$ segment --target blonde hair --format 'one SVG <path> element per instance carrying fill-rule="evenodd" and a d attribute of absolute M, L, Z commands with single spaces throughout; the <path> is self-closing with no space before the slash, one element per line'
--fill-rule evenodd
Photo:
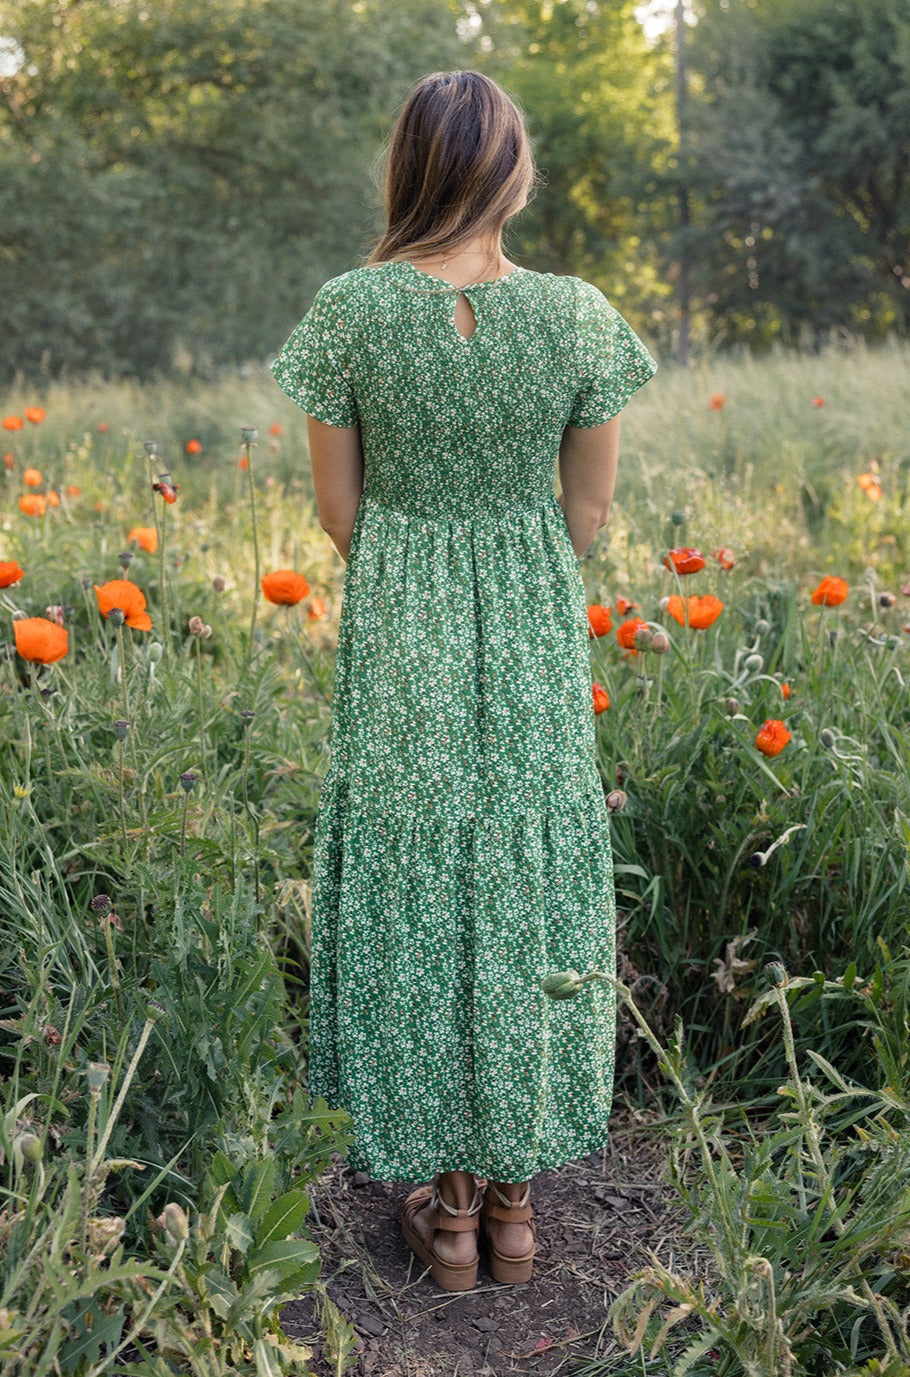
<path fill-rule="evenodd" d="M 417 82 L 408 95 L 386 144 L 382 188 L 388 227 L 365 261 L 367 266 L 412 254 L 430 256 L 451 251 L 476 235 L 499 234 L 506 221 L 522 209 L 535 191 L 537 176 L 528 136 L 519 107 L 493 80 L 477 71 L 432 72 Z"/>

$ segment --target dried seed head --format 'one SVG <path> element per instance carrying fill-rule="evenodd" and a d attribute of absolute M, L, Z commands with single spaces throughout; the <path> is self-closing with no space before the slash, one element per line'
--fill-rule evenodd
<path fill-rule="evenodd" d="M 215 575 L 211 581 L 214 591 L 220 593 L 224 591 L 226 586 L 226 581 L 224 577 L 220 575 Z"/>
<path fill-rule="evenodd" d="M 193 791 L 198 780 L 198 775 L 193 771 L 186 771 L 179 776 L 179 782 L 185 793 L 188 794 Z"/>
<path fill-rule="evenodd" d="M 241 428 L 242 443 L 247 444 L 254 444 L 258 439 L 258 428 L 249 426 L 245 426 Z"/>
<path fill-rule="evenodd" d="M 107 612 L 107 619 L 112 626 L 119 627 L 124 626 L 126 618 L 123 610 L 114 606 Z"/>
<path fill-rule="evenodd" d="M 134 557 L 133 551 L 125 550 L 120 552 L 118 559 L 119 564 L 124 570 L 128 569 Z"/>
<path fill-rule="evenodd" d="M 127 737 L 130 726 L 129 720 L 119 719 L 114 721 L 112 725 L 115 737 L 119 741 L 124 741 Z"/>
<path fill-rule="evenodd" d="M 144 448 L 147 455 L 150 456 L 156 455 L 158 451 L 158 442 L 154 440 L 146 440 L 144 443 Z"/>
<path fill-rule="evenodd" d="M 97 914 L 106 915 L 111 911 L 112 905 L 112 899 L 106 894 L 102 893 L 97 895 L 91 900 L 90 907 L 92 911 Z"/>

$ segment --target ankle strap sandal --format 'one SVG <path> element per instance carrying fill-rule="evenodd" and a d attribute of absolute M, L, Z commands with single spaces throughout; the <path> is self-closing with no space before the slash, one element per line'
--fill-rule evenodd
<path fill-rule="evenodd" d="M 481 1221 L 484 1241 L 487 1249 L 489 1270 L 494 1280 L 510 1284 L 525 1282 L 531 1278 L 537 1246 L 536 1239 L 536 1225 L 530 1200 L 530 1181 L 519 1199 L 514 1201 L 506 1197 L 493 1183 L 488 1182 L 485 1189 Z M 531 1248 L 521 1256 L 503 1254 L 494 1245 L 486 1226 L 489 1221 L 499 1221 L 505 1223 L 526 1223 L 530 1226 L 532 1238 Z"/>
<path fill-rule="evenodd" d="M 466 1209 L 459 1209 L 449 1204 L 439 1193 L 438 1180 L 434 1182 L 417 1187 L 405 1199 L 401 1213 L 401 1228 L 405 1239 L 413 1251 L 424 1264 L 430 1267 L 433 1278 L 441 1288 L 451 1291 L 469 1290 L 476 1285 L 479 1256 L 475 1247 L 473 1260 L 463 1263 L 448 1262 L 438 1256 L 432 1246 L 435 1230 L 479 1233 L 480 1216 L 483 1205 L 483 1192 L 476 1185 L 470 1206 Z M 431 1212 L 428 1217 L 426 1238 L 417 1231 L 414 1220 L 415 1213 L 428 1205 Z"/>

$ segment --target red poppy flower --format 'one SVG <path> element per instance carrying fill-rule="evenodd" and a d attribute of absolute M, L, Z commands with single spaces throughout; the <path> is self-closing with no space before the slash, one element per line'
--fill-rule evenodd
<path fill-rule="evenodd" d="M 238 461 L 238 467 L 242 470 L 247 470 L 249 467 L 249 461 L 247 455 L 243 454 Z"/>
<path fill-rule="evenodd" d="M 792 691 L 791 687 L 788 683 L 784 682 L 781 685 L 781 694 L 785 701 L 789 699 Z"/>
<path fill-rule="evenodd" d="M 7 470 L 11 470 L 14 466 L 15 461 L 12 452 L 6 452 L 3 457 L 5 466 Z"/>
<path fill-rule="evenodd" d="M 46 496 L 48 505 L 52 507 L 57 507 L 60 503 L 59 493 L 55 490 L 48 490 Z"/>
<path fill-rule="evenodd" d="M 13 624 L 16 648 L 21 657 L 31 662 L 49 664 L 61 659 L 68 653 L 68 631 L 45 618 L 35 617 L 16 620 Z"/>
<path fill-rule="evenodd" d="M 614 599 L 614 605 L 619 616 L 626 617 L 631 610 L 638 609 L 639 605 L 631 601 L 624 597 L 620 596 Z"/>
<path fill-rule="evenodd" d="M 155 553 L 158 548 L 158 533 L 156 527 L 133 527 L 127 535 L 127 544 L 133 541 L 146 553 Z"/>
<path fill-rule="evenodd" d="M 203 448 L 202 444 L 196 437 L 187 441 L 185 445 L 185 450 L 188 455 L 195 455 L 201 453 Z"/>
<path fill-rule="evenodd" d="M 177 495 L 180 489 L 179 485 L 174 484 L 169 481 L 159 481 L 152 484 L 152 488 L 153 492 L 159 493 L 167 504 L 172 504 L 176 502 Z"/>
<path fill-rule="evenodd" d="M 818 408 L 822 408 L 825 404 L 825 399 L 821 396 L 817 395 L 812 398 L 812 403 L 813 407 Z"/>
<path fill-rule="evenodd" d="M 314 620 L 322 618 L 326 615 L 326 606 L 324 601 L 319 595 L 314 595 L 310 602 L 309 615 L 309 620 Z"/>
<path fill-rule="evenodd" d="M 676 594 L 667 599 L 666 610 L 679 624 L 696 630 L 709 628 L 720 615 L 724 607 L 723 601 L 712 595 L 688 597 L 685 601 Z"/>
<path fill-rule="evenodd" d="M 152 629 L 152 622 L 146 611 L 146 599 L 137 585 L 127 580 L 112 580 L 102 586 L 95 585 L 95 590 L 101 615 L 106 618 L 112 610 L 119 609 L 123 613 L 126 624 L 137 630 L 148 631 Z"/>
<path fill-rule="evenodd" d="M 283 428 L 280 423 L 274 422 L 269 427 L 269 434 L 275 437 L 280 437 L 283 433 Z"/>
<path fill-rule="evenodd" d="M 19 582 L 24 575 L 24 572 L 16 561 L 5 561 L 0 563 L 0 588 L 4 588 L 9 587 Z"/>
<path fill-rule="evenodd" d="M 81 490 L 77 485 L 71 484 L 65 488 L 65 493 L 68 498 L 78 498 L 81 494 Z"/>
<path fill-rule="evenodd" d="M 27 486 L 40 487 L 44 481 L 43 476 L 40 471 L 32 467 L 28 467 L 23 471 L 22 480 Z"/>
<path fill-rule="evenodd" d="M 22 418 L 17 415 L 7 415 L 2 420 L 2 424 L 3 428 L 9 431 L 17 431 L 23 428 L 24 423 Z"/>
<path fill-rule="evenodd" d="M 648 624 L 641 618 L 632 618 L 624 621 L 616 630 L 616 636 L 619 643 L 623 648 L 635 654 L 634 639 L 636 632 Z"/>
<path fill-rule="evenodd" d="M 105 422 L 100 422 L 97 428 L 100 433 L 104 434 L 109 432 L 110 426 Z"/>
<path fill-rule="evenodd" d="M 849 591 L 848 585 L 844 579 L 837 576 L 826 576 L 821 581 L 811 596 L 811 600 L 814 605 L 837 606 L 843 603 L 847 598 Z"/>
<path fill-rule="evenodd" d="M 704 568 L 705 560 L 700 551 L 692 547 L 681 547 L 670 550 L 663 560 L 664 565 L 669 569 L 674 569 L 679 575 L 689 575 L 697 572 Z"/>
<path fill-rule="evenodd" d="M 263 576 L 261 583 L 263 593 L 267 600 L 277 605 L 295 605 L 308 595 L 310 587 L 305 577 L 293 571 L 287 570 L 278 570 Z"/>
<path fill-rule="evenodd" d="M 878 475 L 872 472 L 867 472 L 857 476 L 857 482 L 871 501 L 879 501 L 882 495 L 882 491 Z"/>
<path fill-rule="evenodd" d="M 723 409 L 726 398 L 726 394 L 720 393 L 711 393 L 709 400 L 709 408 L 713 411 L 719 411 Z"/>
<path fill-rule="evenodd" d="M 723 547 L 713 552 L 714 556 L 723 569 L 728 571 L 734 567 L 735 563 L 735 556 L 733 551 L 728 547 Z"/>
<path fill-rule="evenodd" d="M 40 494 L 26 494 L 19 499 L 18 507 L 24 514 L 32 516 L 44 516 L 46 511 L 46 500 L 44 496 Z"/>
<path fill-rule="evenodd" d="M 32 424 L 38 424 L 45 420 L 46 414 L 42 408 L 35 406 L 24 409 L 24 417 Z"/>
<path fill-rule="evenodd" d="M 609 697 L 603 686 L 595 682 L 592 686 L 593 709 L 596 716 L 610 707 L 610 703 Z"/>
<path fill-rule="evenodd" d="M 768 757 L 773 757 L 780 753 L 792 738 L 790 733 L 783 721 L 775 719 L 767 719 L 757 734 L 755 740 L 755 744 L 758 750 Z"/>
<path fill-rule="evenodd" d="M 594 604 L 587 607 L 589 630 L 589 638 L 598 637 L 609 633 L 612 628 L 612 620 L 609 606 Z"/>

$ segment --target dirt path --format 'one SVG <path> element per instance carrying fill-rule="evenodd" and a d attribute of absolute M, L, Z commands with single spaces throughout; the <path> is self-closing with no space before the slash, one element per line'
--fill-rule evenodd
<path fill-rule="evenodd" d="M 618 1353 L 606 1310 L 636 1268 L 647 1261 L 647 1246 L 672 1263 L 680 1230 L 680 1216 L 662 1176 L 665 1153 L 660 1137 L 646 1130 L 640 1117 L 617 1105 L 610 1145 L 592 1156 L 539 1175 L 531 1188 L 539 1241 L 534 1276 L 525 1286 L 503 1286 L 491 1280 L 482 1260 L 476 1289 L 455 1296 L 439 1288 L 402 1239 L 397 1211 L 413 1183 L 372 1181 L 336 1161 L 311 1192 L 320 1222 L 308 1222 L 322 1253 L 328 1293 L 360 1335 L 349 1372 L 358 1377 L 502 1377 L 512 1374 L 570 1375 L 580 1360 Z M 288 1334 L 314 1346 L 313 1370 L 321 1377 L 331 1377 L 332 1371 L 320 1350 L 315 1298 L 309 1297 L 285 1307 L 282 1318 Z"/>

